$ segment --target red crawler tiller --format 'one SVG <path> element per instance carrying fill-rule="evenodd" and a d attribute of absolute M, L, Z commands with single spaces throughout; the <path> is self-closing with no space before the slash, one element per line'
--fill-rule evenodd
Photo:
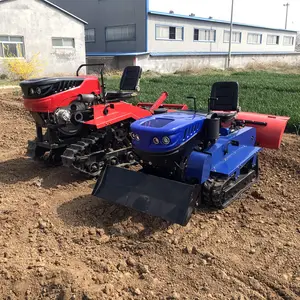
<path fill-rule="evenodd" d="M 51 165 L 64 165 L 75 169 L 92 176 L 97 176 L 105 163 L 116 165 L 130 164 L 133 160 L 131 149 L 131 136 L 129 135 L 130 125 L 135 120 L 155 114 L 170 110 L 178 110 L 187 109 L 187 105 L 163 104 L 169 95 L 165 92 L 153 103 L 139 103 L 135 105 L 129 102 L 137 95 L 142 69 L 138 66 L 129 66 L 124 69 L 120 84 L 120 89 L 116 91 L 106 91 L 103 76 L 104 64 L 83 64 L 78 69 L 75 77 L 49 78 L 34 79 L 21 82 L 25 108 L 30 112 L 36 124 L 36 139 L 28 142 L 28 154 L 35 159 L 41 159 Z M 82 67 L 92 65 L 101 65 L 100 85 L 98 76 L 79 76 L 79 72 Z"/>

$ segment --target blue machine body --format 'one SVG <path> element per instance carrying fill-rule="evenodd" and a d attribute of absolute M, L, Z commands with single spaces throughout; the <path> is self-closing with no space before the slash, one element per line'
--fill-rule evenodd
<path fill-rule="evenodd" d="M 164 153 L 172 150 L 180 146 L 185 143 L 196 135 L 202 127 L 206 118 L 206 115 L 187 111 L 189 112 L 176 112 L 157 115 L 152 116 L 135 121 L 131 125 L 131 129 L 132 133 L 138 135 L 139 140 L 135 139 L 133 141 L 134 148 L 148 152 L 159 153 Z M 170 138 L 170 143 L 166 145 L 162 143 L 162 138 L 166 136 Z M 153 140 L 154 136 L 158 138 L 160 144 L 154 144 Z"/>
<path fill-rule="evenodd" d="M 268 128 L 267 116 L 261 120 L 259 116 L 253 120 L 251 117 L 239 118 L 238 93 L 238 84 L 234 82 L 218 82 L 213 85 L 208 105 L 208 112 L 202 112 L 187 110 L 168 112 L 163 109 L 154 110 L 154 115 L 134 121 L 130 126 L 132 140 L 130 152 L 130 164 L 138 165 L 138 169 L 132 170 L 128 166 L 106 165 L 98 179 L 92 194 L 102 199 L 175 223 L 182 225 L 186 225 L 195 209 L 203 205 L 207 205 L 219 209 L 224 209 L 252 185 L 257 181 L 259 172 L 259 160 L 258 155 L 262 148 L 256 146 L 260 138 L 261 129 Z M 196 98 L 188 97 L 193 98 L 196 109 Z M 117 161 L 115 156 L 113 162 Z"/>
<path fill-rule="evenodd" d="M 222 174 L 230 177 L 234 175 L 237 178 L 240 174 L 240 169 L 250 160 L 254 166 L 256 163 L 257 155 L 261 148 L 255 146 L 256 136 L 256 129 L 252 127 L 244 127 L 237 130 L 233 130 L 221 127 L 219 138 L 212 144 L 203 151 L 194 150 L 190 153 L 185 170 L 185 181 L 188 182 L 192 179 L 197 179 L 198 183 L 203 183 L 209 179 L 212 174 Z M 131 130 L 133 134 L 133 148 L 139 151 L 139 153 L 162 155 L 169 153 L 186 144 L 198 134 L 201 132 L 206 116 L 205 114 L 189 112 L 180 112 L 160 114 L 138 120 L 131 124 Z M 163 142 L 163 137 L 168 137 L 170 141 L 166 146 Z M 156 145 L 153 141 L 158 139 L 159 143 Z"/>

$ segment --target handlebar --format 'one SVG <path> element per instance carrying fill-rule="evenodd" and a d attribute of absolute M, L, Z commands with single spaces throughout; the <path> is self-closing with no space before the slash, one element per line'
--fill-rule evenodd
<path fill-rule="evenodd" d="M 101 63 L 96 63 L 94 64 L 83 64 L 79 66 L 76 72 L 76 76 L 79 76 L 79 72 L 82 67 L 87 66 L 100 66 L 104 67 L 106 65 L 102 63 L 100 64 Z"/>

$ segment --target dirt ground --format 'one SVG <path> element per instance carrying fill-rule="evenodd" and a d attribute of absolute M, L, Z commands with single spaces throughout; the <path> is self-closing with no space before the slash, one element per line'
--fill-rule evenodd
<path fill-rule="evenodd" d="M 216 212 L 202 211 L 197 212 L 186 227 L 168 224 L 162 220 L 147 216 L 125 208 L 112 205 L 90 195 L 95 181 L 86 180 L 62 167 L 49 169 L 25 157 L 27 140 L 33 138 L 35 133 L 32 119 L 23 109 L 21 98 L 7 90 L 0 95 L 0 247 L 0 299 L 198 299 L 300 299 L 300 137 L 285 134 L 281 150 L 264 150 L 260 156 L 260 182 L 225 210 Z"/>

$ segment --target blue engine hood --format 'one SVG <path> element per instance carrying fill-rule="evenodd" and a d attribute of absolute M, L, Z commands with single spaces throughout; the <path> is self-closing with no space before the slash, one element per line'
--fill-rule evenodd
<path fill-rule="evenodd" d="M 188 111 L 183 112 L 175 112 L 156 115 L 137 120 L 131 124 L 131 130 L 134 135 L 138 135 L 139 140 L 133 139 L 133 147 L 137 149 L 149 152 L 166 152 L 176 148 L 187 141 L 200 131 L 206 118 L 205 114 L 196 113 Z M 162 138 L 167 135 L 171 141 L 167 146 L 162 143 Z M 160 142 L 159 144 L 154 144 L 153 141 L 154 136 L 158 138 Z"/>

